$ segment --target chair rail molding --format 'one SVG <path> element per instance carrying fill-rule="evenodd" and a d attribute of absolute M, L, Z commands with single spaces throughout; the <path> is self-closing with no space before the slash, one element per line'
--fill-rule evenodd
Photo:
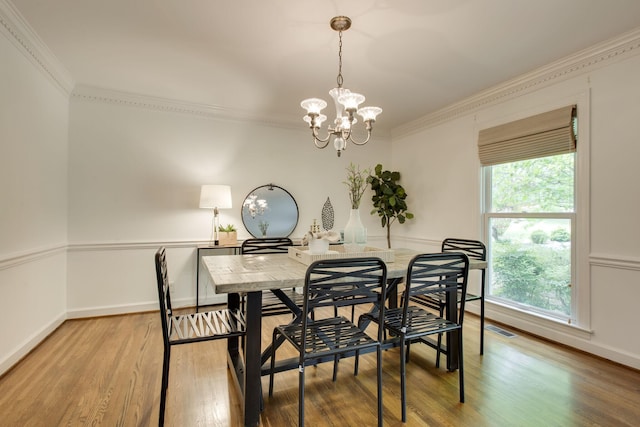
<path fill-rule="evenodd" d="M 416 245 L 432 247 L 436 248 L 439 253 L 444 238 L 440 239 L 426 238 L 406 236 L 392 236 L 392 242 L 399 242 L 406 243 L 410 245 Z"/>
<path fill-rule="evenodd" d="M 112 250 L 116 251 L 127 250 L 140 250 L 151 249 L 156 250 L 160 247 L 163 246 L 167 248 L 196 248 L 197 246 L 210 245 L 210 240 L 179 240 L 177 241 L 141 241 L 119 242 L 85 242 L 69 243 L 67 250 L 70 252 L 100 251 Z"/>
<path fill-rule="evenodd" d="M 66 97 L 69 97 L 75 84 L 74 80 L 69 72 L 45 44 L 12 3 L 8 0 L 0 0 L 0 33 L 3 33 L 37 68 L 43 72 Z"/>
<path fill-rule="evenodd" d="M 640 271 L 640 258 L 628 257 L 616 255 L 596 253 L 590 255 L 589 260 L 590 265 L 595 266 L 617 269 L 625 269 L 629 270 Z"/>
<path fill-rule="evenodd" d="M 24 264 L 30 263 L 51 256 L 66 252 L 68 246 L 66 244 L 58 244 L 50 246 L 31 249 L 29 250 L 11 254 L 0 258 L 0 270 L 3 270 L 11 268 Z"/>
<path fill-rule="evenodd" d="M 187 240 L 185 241 L 149 241 L 127 242 L 99 242 L 77 243 L 61 243 L 48 246 L 35 248 L 2 256 L 0 254 L 0 271 L 36 261 L 62 253 L 112 250 L 115 251 L 156 249 L 161 246 L 169 248 L 195 248 L 199 246 L 204 246 L 209 244 L 210 240 Z"/>

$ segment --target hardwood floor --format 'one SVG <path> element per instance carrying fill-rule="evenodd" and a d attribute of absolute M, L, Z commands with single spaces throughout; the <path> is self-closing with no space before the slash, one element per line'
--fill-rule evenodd
<path fill-rule="evenodd" d="M 406 426 L 637 426 L 640 422 L 640 372 L 516 332 L 516 337 L 510 339 L 489 331 L 485 332 L 485 356 L 478 355 L 478 319 L 470 314 L 465 318 L 465 370 L 466 404 L 458 403 L 458 374 L 434 368 L 435 352 L 423 345 L 412 345 L 411 361 L 407 366 L 408 415 Z M 162 344 L 158 312 L 131 315 L 67 321 L 36 349 L 0 379 L 0 426 L 157 426 L 162 356 Z M 238 426 L 241 421 L 240 400 L 229 379 L 224 341 L 174 347 L 172 354 L 166 416 L 166 426 Z M 370 426 L 376 423 L 374 354 L 361 357 L 360 374 L 354 378 L 352 359 L 341 360 L 337 383 L 331 381 L 331 363 L 307 369 L 306 414 L 308 426 Z M 268 377 L 263 378 L 265 409 L 262 415 L 263 426 L 276 427 L 297 425 L 297 371 L 276 374 L 274 398 L 267 397 Z M 384 425 L 401 427 L 397 349 L 384 353 Z M 274 324 L 289 321 L 286 316 L 265 318 L 263 338 L 267 342 Z"/>

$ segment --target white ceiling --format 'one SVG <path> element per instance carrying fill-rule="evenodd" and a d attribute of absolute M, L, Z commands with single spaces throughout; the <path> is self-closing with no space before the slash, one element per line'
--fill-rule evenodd
<path fill-rule="evenodd" d="M 315 0 L 33 0 L 10 0 L 70 73 L 75 83 L 201 104 L 259 116 L 301 121 L 304 111 L 298 106 L 301 99 L 315 96 L 330 100 L 327 91 L 336 85 L 338 36 L 328 25 L 334 15 L 348 15 L 353 21 L 352 28 L 343 34 L 343 63 L 344 87 L 367 95 L 366 105 L 377 105 L 385 109 L 375 126 L 391 129 L 498 84 L 640 26 L 640 0 Z"/>

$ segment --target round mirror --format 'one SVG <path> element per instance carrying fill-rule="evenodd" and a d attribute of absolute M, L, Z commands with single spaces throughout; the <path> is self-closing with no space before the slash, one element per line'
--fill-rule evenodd
<path fill-rule="evenodd" d="M 297 225 L 299 215 L 297 203 L 290 193 L 284 189 L 272 184 L 262 186 L 258 187 L 250 192 L 244 200 L 241 214 L 243 223 L 248 232 L 254 237 L 289 237 Z"/>

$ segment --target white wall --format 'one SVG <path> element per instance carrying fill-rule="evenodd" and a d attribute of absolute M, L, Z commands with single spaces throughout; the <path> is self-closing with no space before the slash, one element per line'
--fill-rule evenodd
<path fill-rule="evenodd" d="M 402 225 L 393 225 L 394 237 L 405 246 L 439 251 L 441 242 L 446 237 L 479 237 L 479 170 L 476 150 L 473 144 L 474 122 L 465 117 L 456 119 L 411 135 L 393 140 L 393 170 L 401 171 L 401 181 L 408 195 L 407 200 L 409 209 L 416 217 Z"/>
<path fill-rule="evenodd" d="M 576 72 L 574 77 L 547 79 L 540 77 L 537 85 L 522 83 L 522 91 L 512 90 L 515 95 L 500 97 L 494 102 L 479 103 L 444 120 L 438 120 L 418 131 L 395 136 L 393 143 L 393 168 L 402 171 L 410 206 L 418 217 L 410 226 L 396 228 L 395 239 L 413 246 L 437 249 L 443 237 L 481 238 L 480 167 L 477 155 L 477 136 L 480 129 L 577 102 L 580 125 L 579 134 L 579 182 L 578 269 L 578 292 L 583 309 L 578 318 L 578 324 L 566 325 L 535 318 L 489 303 L 487 317 L 640 369 L 640 343 L 634 330 L 636 322 L 634 314 L 640 295 L 640 233 L 637 222 L 640 217 L 640 199 L 636 186 L 640 180 L 638 135 L 640 131 L 640 56 L 636 53 L 583 72 Z M 491 337 L 487 336 L 487 345 L 491 346 Z"/>
<path fill-rule="evenodd" d="M 398 130 L 392 141 L 384 134 L 364 147 L 350 147 L 339 160 L 332 149 L 314 149 L 305 126 L 290 128 L 224 120 L 210 114 L 190 113 L 149 102 L 130 102 L 128 95 L 96 90 L 99 96 L 76 96 L 69 102 L 66 78 L 36 39 L 4 3 L 0 2 L 0 193 L 0 213 L 0 374 L 67 318 L 157 308 L 152 258 L 159 244 L 169 247 L 170 272 L 176 298 L 182 304 L 194 303 L 195 247 L 209 240 L 211 213 L 197 208 L 200 184 L 217 183 L 232 185 L 234 209 L 221 212 L 221 222 L 238 225 L 240 238 L 247 237 L 240 216 L 241 201 L 251 189 L 269 182 L 287 188 L 297 200 L 301 218 L 293 237 L 301 237 L 329 196 L 336 211 L 336 227 L 347 222 L 349 207 L 344 180 L 345 168 L 351 160 L 364 167 L 382 163 L 387 169 L 400 170 L 415 220 L 393 226 L 394 245 L 436 251 L 445 236 L 480 238 L 480 172 L 475 146 L 479 128 L 565 102 L 579 102 L 587 120 L 588 157 L 589 193 L 581 197 L 589 203 L 581 212 L 580 246 L 581 286 L 588 288 L 590 299 L 580 327 L 549 324 L 491 306 L 487 316 L 640 369 L 640 341 L 633 338 L 634 308 L 640 294 L 640 230 L 636 223 L 640 213 L 640 200 L 637 195 L 640 122 L 640 61 L 638 36 L 617 52 L 594 55 L 541 73 L 534 85 L 525 78 L 510 87 L 498 88 Z M 376 217 L 368 216 L 369 205 L 361 208 L 372 244 L 384 245 L 384 235 Z"/>
<path fill-rule="evenodd" d="M 0 32 L 0 201 L 0 322 L 2 334 L 0 341 L 0 374 L 22 357 L 66 318 L 67 169 L 68 97 L 18 49 Z"/>
<path fill-rule="evenodd" d="M 592 91 L 591 200 L 591 251 L 590 255 L 592 299 L 592 318 L 593 340 L 596 344 L 612 351 L 619 351 L 628 357 L 621 362 L 632 359 L 636 368 L 640 368 L 640 340 L 637 333 L 636 302 L 640 296 L 640 228 L 638 224 L 640 217 L 640 194 L 637 185 L 640 180 L 640 169 L 637 164 L 640 159 L 640 55 L 592 73 L 591 78 Z"/>
<path fill-rule="evenodd" d="M 210 240 L 212 212 L 198 208 L 200 184 L 229 184 L 232 189 L 233 209 L 220 211 L 220 222 L 236 224 L 239 238 L 250 237 L 243 226 L 240 213 L 243 200 L 250 191 L 261 185 L 272 183 L 287 189 L 299 203 L 300 219 L 292 237 L 301 237 L 315 219 L 320 220 L 322 207 L 328 196 L 334 205 L 336 229 L 347 224 L 349 209 L 347 188 L 343 183 L 349 161 L 364 167 L 390 163 L 390 144 L 380 139 L 369 142 L 365 147 L 350 146 L 340 159 L 332 147 L 321 150 L 314 147 L 310 133 L 304 123 L 293 129 L 225 120 L 213 117 L 158 110 L 152 108 L 106 101 L 123 95 L 105 91 L 98 101 L 75 95 L 70 102 L 69 213 L 69 259 L 68 310 L 71 317 L 155 308 L 157 303 L 152 253 L 163 243 L 170 248 L 168 255 L 170 275 L 175 282 L 174 299 L 185 304 L 195 302 L 195 246 Z M 374 240 L 383 236 L 377 217 L 370 217 L 368 206 L 362 213 Z"/>

